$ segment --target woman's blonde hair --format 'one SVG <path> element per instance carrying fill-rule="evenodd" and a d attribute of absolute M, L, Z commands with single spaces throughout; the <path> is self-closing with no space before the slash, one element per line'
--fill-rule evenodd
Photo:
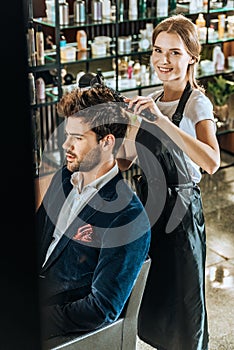
<path fill-rule="evenodd" d="M 153 46 L 157 37 L 161 32 L 174 33 L 180 36 L 184 43 L 186 49 L 189 55 L 194 59 L 194 63 L 188 65 L 188 73 L 189 81 L 192 87 L 197 88 L 204 92 L 203 87 L 199 86 L 196 80 L 195 75 L 195 64 L 199 62 L 200 57 L 201 47 L 198 36 L 197 27 L 192 21 L 181 14 L 178 15 L 175 15 L 167 18 L 159 23 L 154 29 L 152 36 L 152 41 Z"/>

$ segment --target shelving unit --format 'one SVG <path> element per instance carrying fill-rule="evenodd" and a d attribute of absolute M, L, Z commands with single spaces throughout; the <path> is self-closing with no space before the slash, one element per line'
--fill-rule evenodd
<path fill-rule="evenodd" d="M 46 84 L 46 99 L 32 106 L 32 115 L 39 114 L 40 118 L 41 142 L 42 152 L 45 148 L 45 144 L 49 142 L 49 153 L 58 153 L 58 160 L 51 159 L 52 168 L 60 165 L 63 161 L 63 154 L 59 144 L 58 135 L 54 136 L 53 134 L 62 121 L 56 114 L 56 104 L 63 94 L 66 91 L 73 87 L 76 82 L 76 74 L 82 71 L 86 72 L 90 71 L 95 72 L 97 68 L 101 68 L 104 75 L 106 84 L 119 91 L 135 94 L 143 94 L 145 89 L 152 88 L 157 88 L 161 83 L 150 71 L 149 78 L 144 85 L 139 81 L 121 76 L 119 60 L 123 60 L 136 62 L 136 60 L 150 68 L 151 46 L 145 50 L 139 48 L 139 43 L 141 39 L 140 31 L 146 28 L 147 23 L 152 24 L 152 28 L 165 17 L 157 17 L 155 6 L 156 2 L 147 1 L 147 16 L 138 16 L 137 19 L 130 20 L 128 11 L 129 1 L 124 1 L 124 10 L 121 20 L 119 14 L 119 9 L 117 5 L 119 1 L 115 3 L 116 7 L 115 18 L 105 19 L 99 22 L 94 22 L 91 17 L 90 9 L 91 5 L 91 0 L 86 0 L 87 18 L 86 22 L 83 24 L 74 23 L 73 8 L 73 0 L 69 1 L 69 25 L 60 25 L 59 16 L 59 0 L 55 0 L 55 21 L 48 20 L 48 17 L 33 18 L 35 28 L 39 24 L 43 27 L 44 36 L 51 35 L 54 42 L 54 49 L 45 51 L 45 65 L 39 66 L 29 67 L 29 71 L 33 73 L 36 78 L 40 76 L 50 78 Z M 217 24 L 217 16 L 222 13 L 229 16 L 234 15 L 234 0 L 229 0 L 225 6 L 220 6 L 221 2 L 216 2 L 209 0 L 207 6 L 200 9 L 196 12 L 190 13 L 188 3 L 177 2 L 176 9 L 171 0 L 169 3 L 168 17 L 176 13 L 182 13 L 190 18 L 194 23 L 199 13 L 203 13 L 206 23 L 207 28 L 213 23 Z M 96 36 L 107 36 L 112 39 L 109 52 L 103 56 L 93 56 L 91 50 L 91 43 Z M 213 47 L 218 44 L 222 45 L 225 43 L 234 41 L 234 33 L 232 36 L 225 34 L 222 39 L 216 37 L 208 38 L 208 30 L 205 39 L 202 43 L 204 52 L 209 55 Z M 60 32 L 63 32 L 67 40 L 67 44 L 76 48 L 75 60 L 71 60 L 62 61 L 60 49 Z M 80 51 L 77 47 L 76 36 L 77 30 L 85 30 L 87 37 L 87 51 Z M 131 48 L 130 52 L 119 53 L 119 45 L 118 38 L 122 36 L 131 36 Z M 204 74 L 198 71 L 198 78 L 207 80 L 218 74 L 233 74 L 234 68 L 227 68 L 223 71 Z M 72 85 L 65 85 L 61 74 L 64 70 L 73 77 Z M 52 134 L 54 138 L 54 141 L 49 140 Z M 30 9 L 32 9 L 32 0 L 30 0 Z M 29 11 L 29 15 L 33 17 L 32 11 Z M 44 169 L 40 169 L 40 173 L 43 173 Z"/>

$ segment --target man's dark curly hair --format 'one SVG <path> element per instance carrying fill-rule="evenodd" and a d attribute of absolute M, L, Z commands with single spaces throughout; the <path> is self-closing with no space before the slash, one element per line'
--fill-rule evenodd
<path fill-rule="evenodd" d="M 97 84 L 87 90 L 75 89 L 63 95 L 57 105 L 58 114 L 66 118 L 71 117 L 79 117 L 83 119 L 85 123 L 89 124 L 92 131 L 96 133 L 97 137 L 97 141 L 99 141 L 108 134 L 112 134 L 115 138 L 115 144 L 113 152 L 115 156 L 126 134 L 127 128 L 130 122 L 128 113 L 121 107 L 123 99 L 119 94 L 112 89 L 101 84 Z"/>

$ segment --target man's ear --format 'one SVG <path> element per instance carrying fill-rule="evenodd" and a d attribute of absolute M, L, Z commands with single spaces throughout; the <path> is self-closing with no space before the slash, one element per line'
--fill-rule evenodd
<path fill-rule="evenodd" d="M 113 148 L 115 141 L 115 137 L 111 134 L 109 134 L 105 136 L 102 141 L 103 141 L 103 147 L 106 148 L 105 150 L 109 149 L 110 147 Z"/>

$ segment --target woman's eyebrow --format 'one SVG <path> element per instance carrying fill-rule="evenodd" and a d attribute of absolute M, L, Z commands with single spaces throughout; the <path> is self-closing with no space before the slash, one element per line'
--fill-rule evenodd
<path fill-rule="evenodd" d="M 181 51 L 181 48 L 170 48 L 167 50 L 172 51 L 176 51 L 174 50 L 178 51 Z M 153 45 L 154 48 L 163 49 L 161 46 Z"/>

